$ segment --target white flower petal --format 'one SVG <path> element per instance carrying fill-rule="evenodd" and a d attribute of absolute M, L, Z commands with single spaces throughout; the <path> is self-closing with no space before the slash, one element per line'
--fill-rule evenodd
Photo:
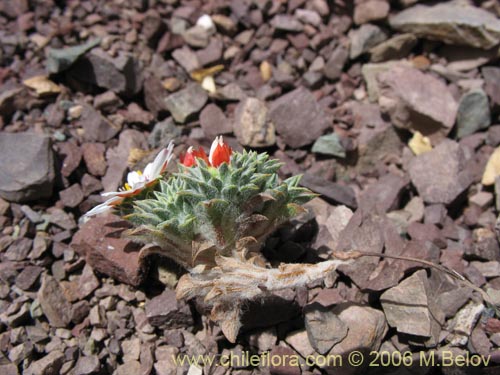
<path fill-rule="evenodd" d="M 113 205 L 113 204 L 117 204 L 118 202 L 122 200 L 122 198 L 118 197 L 113 197 L 96 206 L 86 213 L 85 212 L 84 217 L 87 217 L 96 215 L 107 211 L 111 209 Z"/>
<path fill-rule="evenodd" d="M 222 136 L 217 136 L 213 142 L 212 143 L 209 154 L 209 160 L 210 164 L 213 164 L 213 159 L 212 161 L 213 155 L 213 154 L 218 145 L 222 145 L 223 143 Z"/>
<path fill-rule="evenodd" d="M 135 171 L 128 173 L 127 178 L 127 182 L 132 189 L 134 189 L 140 184 L 145 182 L 146 178 L 142 175 Z"/>
<path fill-rule="evenodd" d="M 149 163 L 146 167 L 144 171 L 144 175 L 147 181 L 151 181 L 159 177 L 166 167 L 166 166 L 171 159 L 173 155 L 172 154 L 174 146 L 172 140 L 167 147 L 161 150 L 152 163 Z"/>
<path fill-rule="evenodd" d="M 147 164 L 143 172 L 144 177 L 145 181 L 149 181 L 151 180 L 151 176 L 153 176 L 152 172 L 153 168 L 153 163 L 148 163 L 150 164 Z"/>
<path fill-rule="evenodd" d="M 115 192 L 107 192 L 101 193 L 101 196 L 104 197 L 112 197 L 117 196 L 123 194 L 123 191 L 117 191 Z"/>

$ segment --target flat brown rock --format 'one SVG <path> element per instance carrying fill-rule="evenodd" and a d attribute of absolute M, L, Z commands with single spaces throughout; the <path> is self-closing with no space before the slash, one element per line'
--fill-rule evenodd
<path fill-rule="evenodd" d="M 136 286 L 140 284 L 144 275 L 144 267 L 140 260 L 140 256 L 139 251 L 141 246 L 134 243 L 130 240 L 120 237 L 125 230 L 130 228 L 130 224 L 117 216 L 109 214 L 95 217 L 91 219 L 80 228 L 73 238 L 71 245 L 75 251 L 85 258 L 88 264 L 92 266 L 94 270 L 101 272 L 118 280 L 125 283 Z"/>

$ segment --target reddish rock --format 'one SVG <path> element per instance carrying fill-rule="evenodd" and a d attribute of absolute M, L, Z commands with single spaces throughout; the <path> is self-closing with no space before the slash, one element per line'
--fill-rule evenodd
<path fill-rule="evenodd" d="M 151 113 L 142 109 L 139 105 L 133 102 L 128 105 L 126 110 L 119 111 L 120 113 L 125 119 L 126 123 L 134 123 L 143 126 L 149 125 L 153 121 L 154 117 Z"/>
<path fill-rule="evenodd" d="M 62 203 L 67 207 L 73 208 L 79 205 L 82 201 L 84 197 L 84 194 L 79 184 L 74 184 L 69 187 L 59 192 L 59 195 Z"/>
<path fill-rule="evenodd" d="M 483 68 L 481 72 L 485 81 L 485 90 L 488 95 L 493 103 L 500 106 L 500 68 L 498 67 L 489 66 Z"/>
<path fill-rule="evenodd" d="M 362 192 L 359 201 L 359 207 L 366 212 L 374 210 L 380 213 L 385 213 L 391 210 L 397 209 L 399 207 L 400 199 L 409 183 L 408 177 L 404 178 L 390 173 L 380 178 L 376 183 L 371 185 Z"/>
<path fill-rule="evenodd" d="M 361 2 L 355 6 L 354 13 L 354 22 L 359 25 L 372 21 L 380 20 L 386 18 L 389 12 L 390 7 L 387 1 L 381 0 L 369 0 L 367 1 Z"/>
<path fill-rule="evenodd" d="M 146 108 L 152 113 L 156 116 L 160 113 L 168 111 L 164 100 L 167 96 L 168 92 L 162 85 L 161 81 L 156 75 L 151 75 L 145 79 L 144 84 L 144 100 Z"/>
<path fill-rule="evenodd" d="M 130 228 L 130 224 L 117 216 L 109 214 L 110 215 L 101 215 L 93 218 L 83 225 L 74 236 L 71 244 L 72 248 L 85 258 L 88 264 L 95 270 L 103 273 L 125 283 L 136 286 L 142 282 L 144 275 L 145 268 L 141 260 L 139 251 L 141 246 L 134 243 L 130 240 L 121 237 L 124 231 Z"/>
<path fill-rule="evenodd" d="M 391 69 L 378 75 L 380 90 L 379 104 L 384 112 L 389 114 L 394 125 L 398 127 L 421 132 L 424 136 L 428 136 L 434 144 L 446 137 L 454 125 L 458 108 L 458 104 L 445 84 L 440 80 L 429 74 L 422 73 L 418 69 L 400 66 L 396 66 Z"/>
<path fill-rule="evenodd" d="M 191 326 L 193 323 L 193 317 L 189 306 L 184 301 L 180 301 L 176 299 L 175 291 L 171 290 L 167 288 L 159 295 L 146 302 L 145 311 L 147 317 L 150 324 L 154 326 L 163 326 L 169 329 Z"/>
<path fill-rule="evenodd" d="M 112 91 L 107 91 L 94 97 L 94 107 L 98 110 L 102 111 L 104 113 L 114 113 L 117 109 L 123 105 L 123 101 Z"/>
<path fill-rule="evenodd" d="M 109 140 L 115 136 L 118 132 L 120 130 L 119 127 L 113 124 L 105 118 L 97 111 L 88 105 L 84 105 L 81 115 L 78 122 L 83 129 L 83 138 L 88 141 L 92 141 L 105 142 Z"/>
<path fill-rule="evenodd" d="M 51 276 L 47 275 L 43 280 L 42 284 L 37 297 L 44 314 L 47 318 L 52 327 L 66 327 L 69 323 L 71 321 L 72 309 L 71 305 L 64 295 L 59 283 Z"/>
<path fill-rule="evenodd" d="M 293 148 L 298 148 L 310 144 L 322 135 L 331 125 L 331 120 L 321 107 L 312 93 L 303 87 L 299 87 L 293 91 L 282 96 L 273 102 L 270 107 L 269 117 L 274 124 L 278 133 L 279 133 L 286 144 Z"/>
<path fill-rule="evenodd" d="M 105 159 L 104 154 L 106 150 L 105 145 L 101 143 L 85 143 L 81 146 L 83 154 L 83 158 L 88 170 L 92 175 L 97 176 L 103 176 L 106 171 L 106 163 Z"/>
<path fill-rule="evenodd" d="M 78 146 L 73 142 L 69 141 L 67 142 L 61 143 L 58 145 L 59 149 L 59 153 L 63 155 L 64 158 L 61 169 L 61 174 L 65 177 L 67 177 L 77 168 L 81 161 L 82 157 L 82 152 Z"/>
<path fill-rule="evenodd" d="M 85 197 L 97 191 L 102 190 L 102 187 L 101 181 L 94 177 L 89 174 L 84 174 L 81 181 L 82 189 Z"/>
<path fill-rule="evenodd" d="M 270 357 L 274 357 L 281 358 L 280 362 L 274 365 L 270 366 L 269 370 L 272 375 L 300 375 L 301 373 L 300 366 L 297 359 L 298 355 L 295 351 L 288 347 L 280 346 L 276 346 L 271 350 Z"/>
<path fill-rule="evenodd" d="M 222 110 L 215 104 L 211 103 L 206 106 L 200 113 L 200 124 L 204 132 L 206 138 L 212 139 L 216 136 L 223 134 L 230 133 L 233 131 L 233 127 L 231 123 L 227 118 Z"/>
<path fill-rule="evenodd" d="M 420 196 L 428 203 L 438 203 L 449 204 L 454 201 L 457 197 L 467 189 L 473 180 L 472 171 L 466 168 L 466 162 L 464 150 L 456 142 L 449 140 L 445 140 L 438 146 L 431 151 L 419 155 L 410 161 L 408 169 L 413 185 L 415 185 Z"/>
<path fill-rule="evenodd" d="M 414 222 L 409 225 L 407 229 L 409 236 L 413 239 L 423 241 L 429 241 L 433 243 L 437 246 L 441 248 L 446 248 L 446 241 L 440 230 L 435 225 L 431 224 L 425 224 L 417 222 Z"/>

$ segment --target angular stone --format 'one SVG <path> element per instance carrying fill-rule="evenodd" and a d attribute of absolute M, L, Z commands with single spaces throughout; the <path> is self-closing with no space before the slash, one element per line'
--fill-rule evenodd
<path fill-rule="evenodd" d="M 91 267 L 87 264 L 83 268 L 82 274 L 78 277 L 78 293 L 79 299 L 83 299 L 90 295 L 93 291 L 99 287 L 100 283 L 93 271 Z"/>
<path fill-rule="evenodd" d="M 387 17 L 389 13 L 390 7 L 388 2 L 383 0 L 369 0 L 360 3 L 355 6 L 353 19 L 356 24 L 363 24 L 368 22 L 375 21 L 383 19 Z"/>
<path fill-rule="evenodd" d="M 330 155 L 336 156 L 342 158 L 346 157 L 346 152 L 337 134 L 332 132 L 331 134 L 325 135 L 317 139 L 312 148 L 312 152 Z"/>
<path fill-rule="evenodd" d="M 313 191 L 318 193 L 335 202 L 342 204 L 351 208 L 356 208 L 357 206 L 356 197 L 352 188 L 348 186 L 342 185 L 322 178 L 322 177 L 305 173 L 299 184 Z"/>
<path fill-rule="evenodd" d="M 74 375 L 90 375 L 99 373 L 101 365 L 98 356 L 94 355 L 89 356 L 83 356 L 79 358 L 75 366 L 74 371 Z"/>
<path fill-rule="evenodd" d="M 473 231 L 473 241 L 472 246 L 466 247 L 466 254 L 471 255 L 475 258 L 488 261 L 500 261 L 500 247 L 497 239 L 495 233 L 491 230 L 487 228 L 478 228 Z"/>
<path fill-rule="evenodd" d="M 481 69 L 482 74 L 485 82 L 485 90 L 494 105 L 500 105 L 500 68 L 498 67 L 488 66 Z"/>
<path fill-rule="evenodd" d="M 437 326 L 439 330 L 444 321 L 444 314 L 434 303 L 425 269 L 416 272 L 408 278 L 402 281 L 399 285 L 388 290 L 381 295 L 380 299 L 389 325 L 396 328 L 398 332 L 417 336 L 430 337 L 434 335 Z"/>
<path fill-rule="evenodd" d="M 103 273 L 124 283 L 136 286 L 140 284 L 144 275 L 144 265 L 141 260 L 139 252 L 140 246 L 127 239 L 121 237 L 121 233 L 125 230 L 130 228 L 129 223 L 114 215 L 101 215 L 91 219 L 82 226 L 74 236 L 71 245 L 72 248 L 85 258 L 86 262 L 95 270 Z"/>
<path fill-rule="evenodd" d="M 184 301 L 180 301 L 176 299 L 176 296 L 174 291 L 167 288 L 159 295 L 146 302 L 145 309 L 146 315 L 150 324 L 154 326 L 161 326 L 169 329 L 176 328 L 187 327 L 193 325 L 193 319 L 190 308 Z"/>
<path fill-rule="evenodd" d="M 94 84 L 102 88 L 108 89 L 116 93 L 131 96 L 136 94 L 142 89 L 143 79 L 139 64 L 131 55 L 121 52 L 116 57 L 112 57 L 106 52 L 101 49 L 94 49 L 83 58 L 79 59 L 72 67 L 70 73 L 75 79 Z"/>
<path fill-rule="evenodd" d="M 288 334 L 285 340 L 287 344 L 288 344 L 299 354 L 303 357 L 307 357 L 315 355 L 315 350 L 309 341 L 307 332 L 304 328 L 299 330 L 295 331 Z"/>
<path fill-rule="evenodd" d="M 452 321 L 449 322 L 449 329 L 451 329 L 451 334 L 445 339 L 453 346 L 462 346 L 466 345 L 474 327 L 478 319 L 485 308 L 483 304 L 471 301 L 458 312 Z"/>
<path fill-rule="evenodd" d="M 415 196 L 408 202 L 404 209 L 404 211 L 408 212 L 411 216 L 410 217 L 409 222 L 420 222 L 424 217 L 425 212 L 425 208 L 424 203 L 422 198 L 418 196 Z"/>
<path fill-rule="evenodd" d="M 450 140 L 445 140 L 438 146 L 431 151 L 417 156 L 410 161 L 408 169 L 411 180 L 422 198 L 428 203 L 442 203 L 446 205 L 450 203 L 469 187 L 472 182 L 473 177 L 470 170 L 464 167 L 466 161 L 464 151 L 457 143 Z"/>
<path fill-rule="evenodd" d="M 363 24 L 359 29 L 355 29 L 349 32 L 350 46 L 350 58 L 354 59 L 367 52 L 372 48 L 381 43 L 387 39 L 387 35 L 378 27 L 374 25 L 370 24 Z"/>
<path fill-rule="evenodd" d="M 195 83 L 188 85 L 185 89 L 170 95 L 165 99 L 165 103 L 172 116 L 177 122 L 184 123 L 191 116 L 199 112 L 203 107 L 208 99 L 208 93 L 199 85 Z"/>
<path fill-rule="evenodd" d="M 269 117 L 274 124 L 278 133 L 279 133 L 286 144 L 293 148 L 298 148 L 310 144 L 323 134 L 325 130 L 331 126 L 331 120 L 317 101 L 313 94 L 303 87 L 300 87 L 284 95 L 272 102 L 269 113 Z"/>
<path fill-rule="evenodd" d="M 43 270 L 43 268 L 38 266 L 26 266 L 16 278 L 16 286 L 23 290 L 27 290 L 31 289 L 38 280 L 39 277 Z"/>
<path fill-rule="evenodd" d="M 50 324 L 55 327 L 67 327 L 71 319 L 71 304 L 67 301 L 59 284 L 52 276 L 45 275 L 37 297 L 44 314 L 47 318 Z"/>
<path fill-rule="evenodd" d="M 203 27 L 196 25 L 183 32 L 182 36 L 185 42 L 189 45 L 193 47 L 200 48 L 204 48 L 208 46 L 210 39 L 211 32 Z"/>
<path fill-rule="evenodd" d="M 371 61 L 375 63 L 380 62 L 391 60 L 396 60 L 404 58 L 408 56 L 410 52 L 417 43 L 418 39 L 412 34 L 400 34 L 402 35 L 397 35 L 385 41 L 370 49 Z"/>
<path fill-rule="evenodd" d="M 200 114 L 200 125 L 207 139 L 213 139 L 217 136 L 223 134 L 231 133 L 233 130 L 233 126 L 231 122 L 227 118 L 224 113 L 216 104 L 211 103 L 204 107 Z"/>
<path fill-rule="evenodd" d="M 145 79 L 144 84 L 144 100 L 146 108 L 156 116 L 160 113 L 168 111 L 164 100 L 168 94 L 167 90 L 162 85 L 160 78 L 154 75 L 150 75 Z"/>
<path fill-rule="evenodd" d="M 407 178 L 403 178 L 397 175 L 389 173 L 382 177 L 375 183 L 369 186 L 361 193 L 359 201 L 359 207 L 363 209 L 365 212 L 376 211 L 374 212 L 384 213 L 396 209 L 399 205 L 400 199 L 409 182 Z"/>
<path fill-rule="evenodd" d="M 396 66 L 404 66 L 413 67 L 410 63 L 406 62 L 404 61 L 389 61 L 382 63 L 371 63 L 363 64 L 361 70 L 362 75 L 365 82 L 368 93 L 369 101 L 374 102 L 378 100 L 380 95 L 380 91 L 378 79 L 378 75 L 389 70 Z"/>
<path fill-rule="evenodd" d="M 488 127 L 491 123 L 491 117 L 488 98 L 485 92 L 480 89 L 475 89 L 465 94 L 461 99 L 459 103 L 457 115 L 457 131 L 456 135 L 459 139 Z"/>
<path fill-rule="evenodd" d="M 104 176 L 107 167 L 105 157 L 105 153 L 106 149 L 104 144 L 100 143 L 85 143 L 80 147 L 82 148 L 83 158 L 88 170 L 92 175 L 97 176 Z"/>
<path fill-rule="evenodd" d="M 322 22 L 321 17 L 316 11 L 307 9 L 296 9 L 294 14 L 297 19 L 302 22 L 310 24 L 314 26 L 319 26 Z"/>
<path fill-rule="evenodd" d="M 98 110 L 108 114 L 116 112 L 118 108 L 123 105 L 123 101 L 112 91 L 107 91 L 94 97 L 94 107 Z"/>
<path fill-rule="evenodd" d="M 81 115 L 78 122 L 83 129 L 84 130 L 83 137 L 86 141 L 93 142 L 106 142 L 115 136 L 119 132 L 119 127 L 112 123 L 95 110 L 89 105 L 84 105 Z"/>
<path fill-rule="evenodd" d="M 378 170 L 382 160 L 384 160 L 390 155 L 399 155 L 403 148 L 403 144 L 400 138 L 391 124 L 383 120 L 378 106 L 373 104 L 364 104 L 354 103 L 351 107 L 355 128 L 359 129 L 358 144 L 358 158 L 356 168 L 360 174 L 372 174 L 374 170 Z"/>
<path fill-rule="evenodd" d="M 295 32 L 299 32 L 303 30 L 303 24 L 294 17 L 289 15 L 278 14 L 270 22 L 273 27 L 278 30 L 284 31 Z"/>
<path fill-rule="evenodd" d="M 142 368 L 141 363 L 137 361 L 128 361 L 123 364 L 118 366 L 113 374 L 118 375 L 129 375 L 146 374 L 140 370 L 142 370 Z M 150 369 L 146 371 L 150 372 L 152 370 Z"/>
<path fill-rule="evenodd" d="M 21 202 L 47 198 L 51 197 L 55 177 L 54 164 L 54 158 L 50 140 L 49 138 L 32 133 L 9 133 L 1 132 L 0 137 L 0 197 L 8 201 Z"/>
<path fill-rule="evenodd" d="M 12 242 L 5 253 L 5 259 L 12 261 L 21 261 L 25 260 L 28 256 L 31 249 L 32 249 L 33 241 L 26 237 L 18 238 Z"/>
<path fill-rule="evenodd" d="M 297 365 L 297 361 L 295 359 L 297 354 L 294 350 L 287 346 L 283 346 L 284 344 L 279 345 L 281 346 L 275 346 L 270 352 L 270 356 L 275 356 L 284 359 L 278 363 L 274 363 L 269 366 L 269 370 L 272 375 L 300 375 L 301 371 L 300 366 Z"/>
<path fill-rule="evenodd" d="M 465 287 L 460 287 L 440 294 L 437 302 L 441 310 L 445 313 L 445 317 L 448 318 L 455 316 L 458 310 L 467 303 L 469 299 L 471 299 L 473 294 L 471 288 Z"/>
<path fill-rule="evenodd" d="M 64 362 L 65 358 L 64 353 L 58 350 L 55 350 L 38 360 L 31 363 L 31 364 L 26 370 L 23 374 L 30 375 L 58 375 L 61 368 Z"/>
<path fill-rule="evenodd" d="M 176 126 L 172 118 L 168 118 L 160 122 L 156 123 L 148 138 L 149 145 L 153 148 L 166 147 L 171 140 L 176 140 L 181 134 L 181 128 Z"/>
<path fill-rule="evenodd" d="M 336 344 L 342 341 L 346 337 L 348 332 L 347 325 L 341 320 L 329 309 L 317 303 L 309 305 L 303 310 L 305 310 L 305 325 L 309 341 L 314 349 L 321 354 L 325 354 Z"/>
<path fill-rule="evenodd" d="M 187 46 L 183 46 L 182 48 L 179 48 L 172 52 L 172 56 L 188 73 L 200 68 L 201 68 L 201 65 L 196 54 Z"/>
<path fill-rule="evenodd" d="M 480 271 L 482 275 L 486 278 L 491 278 L 500 277 L 500 263 L 497 261 L 482 262 L 476 261 L 474 261 L 470 264 Z"/>
<path fill-rule="evenodd" d="M 209 66 L 217 63 L 221 60 L 224 46 L 223 41 L 219 38 L 212 38 L 210 42 L 206 48 L 196 51 L 196 55 L 201 66 Z"/>
<path fill-rule="evenodd" d="M 368 350 L 366 351 L 378 350 L 388 330 L 388 327 L 383 313 L 379 310 L 369 307 L 359 306 L 348 303 L 338 304 L 331 312 L 335 315 L 347 326 L 348 330 L 347 336 L 339 343 L 335 345 L 328 354 L 331 355 L 347 355 L 354 350 Z"/>
<path fill-rule="evenodd" d="M 121 345 L 123 353 L 123 358 L 125 362 L 129 361 L 130 360 L 138 360 L 140 355 L 141 347 L 141 340 L 138 338 L 132 338 L 128 340 L 124 340 Z"/>
<path fill-rule="evenodd" d="M 444 222 L 447 212 L 446 207 L 442 204 L 432 204 L 434 205 L 429 205 L 425 207 L 424 214 L 424 223 L 429 224 L 442 225 Z"/>
<path fill-rule="evenodd" d="M 450 132 L 455 122 L 458 107 L 457 103 L 444 83 L 431 75 L 423 73 L 414 68 L 395 66 L 389 70 L 378 75 L 380 90 L 379 104 L 384 112 L 389 114 L 394 125 L 401 128 L 419 131 L 422 135 L 430 138 L 432 143 L 436 144 Z"/>
<path fill-rule="evenodd" d="M 269 120 L 267 115 L 268 111 L 266 104 L 258 99 L 249 97 L 240 102 L 240 104 L 235 109 L 234 132 L 238 140 L 243 146 L 256 147 L 268 147 L 273 145 L 276 141 L 274 124 Z"/>
<path fill-rule="evenodd" d="M 341 45 L 335 48 L 325 64 L 323 71 L 324 75 L 328 78 L 332 80 L 337 79 L 341 76 L 343 69 L 348 59 L 349 55 L 348 49 Z"/>
<path fill-rule="evenodd" d="M 74 63 L 82 56 L 87 52 L 96 46 L 101 42 L 101 38 L 98 38 L 87 41 L 86 43 L 80 45 L 68 47 L 60 49 L 49 48 L 47 53 L 47 57 L 46 66 L 49 73 L 59 73 L 67 69 Z"/>
<path fill-rule="evenodd" d="M 491 13 L 478 7 L 470 6 L 449 2 L 442 4 L 438 4 L 434 6 L 417 5 L 405 10 L 390 18 L 390 25 L 396 30 L 413 33 L 419 37 L 423 37 L 444 42 L 449 44 L 468 45 L 474 47 L 488 49 L 493 47 L 500 42 L 500 20 Z"/>
<path fill-rule="evenodd" d="M 84 195 L 82 190 L 79 184 L 74 184 L 66 189 L 60 191 L 59 194 L 62 203 L 67 207 L 73 208 L 79 205 L 83 201 Z"/>
<path fill-rule="evenodd" d="M 61 174 L 66 177 L 70 176 L 79 165 L 81 161 L 82 156 L 82 152 L 78 146 L 73 142 L 70 141 L 58 144 L 59 152 L 57 153 L 64 155 L 63 163 L 61 169 Z"/>
<path fill-rule="evenodd" d="M 8 364 L 0 364 L 0 373 L 2 373 L 4 375 L 19 375 L 18 369 L 16 365 L 12 363 Z"/>
<path fill-rule="evenodd" d="M 408 234 L 412 239 L 417 240 L 424 242 L 428 241 L 434 244 L 440 248 L 446 248 L 446 241 L 440 230 L 435 225 L 431 224 L 426 224 L 415 222 L 409 225 L 407 229 Z"/>
<path fill-rule="evenodd" d="M 494 197 L 492 193 L 485 191 L 480 191 L 473 195 L 469 198 L 469 202 L 475 205 L 476 205 L 483 210 L 487 208 L 493 203 L 493 201 Z"/>

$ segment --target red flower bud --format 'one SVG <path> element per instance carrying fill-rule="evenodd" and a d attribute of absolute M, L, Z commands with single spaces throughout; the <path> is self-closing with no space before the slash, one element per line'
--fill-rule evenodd
<path fill-rule="evenodd" d="M 228 145 L 224 143 L 222 136 L 218 136 L 213 142 L 210 150 L 209 157 L 210 166 L 217 167 L 224 162 L 229 163 L 231 154 L 232 154 L 232 149 Z"/>
<path fill-rule="evenodd" d="M 180 157 L 181 162 L 184 166 L 189 167 L 193 166 L 195 163 L 195 158 L 200 158 L 204 160 L 208 165 L 210 164 L 207 156 L 203 148 L 200 148 L 196 150 L 192 147 L 189 147 L 186 153 Z"/>

